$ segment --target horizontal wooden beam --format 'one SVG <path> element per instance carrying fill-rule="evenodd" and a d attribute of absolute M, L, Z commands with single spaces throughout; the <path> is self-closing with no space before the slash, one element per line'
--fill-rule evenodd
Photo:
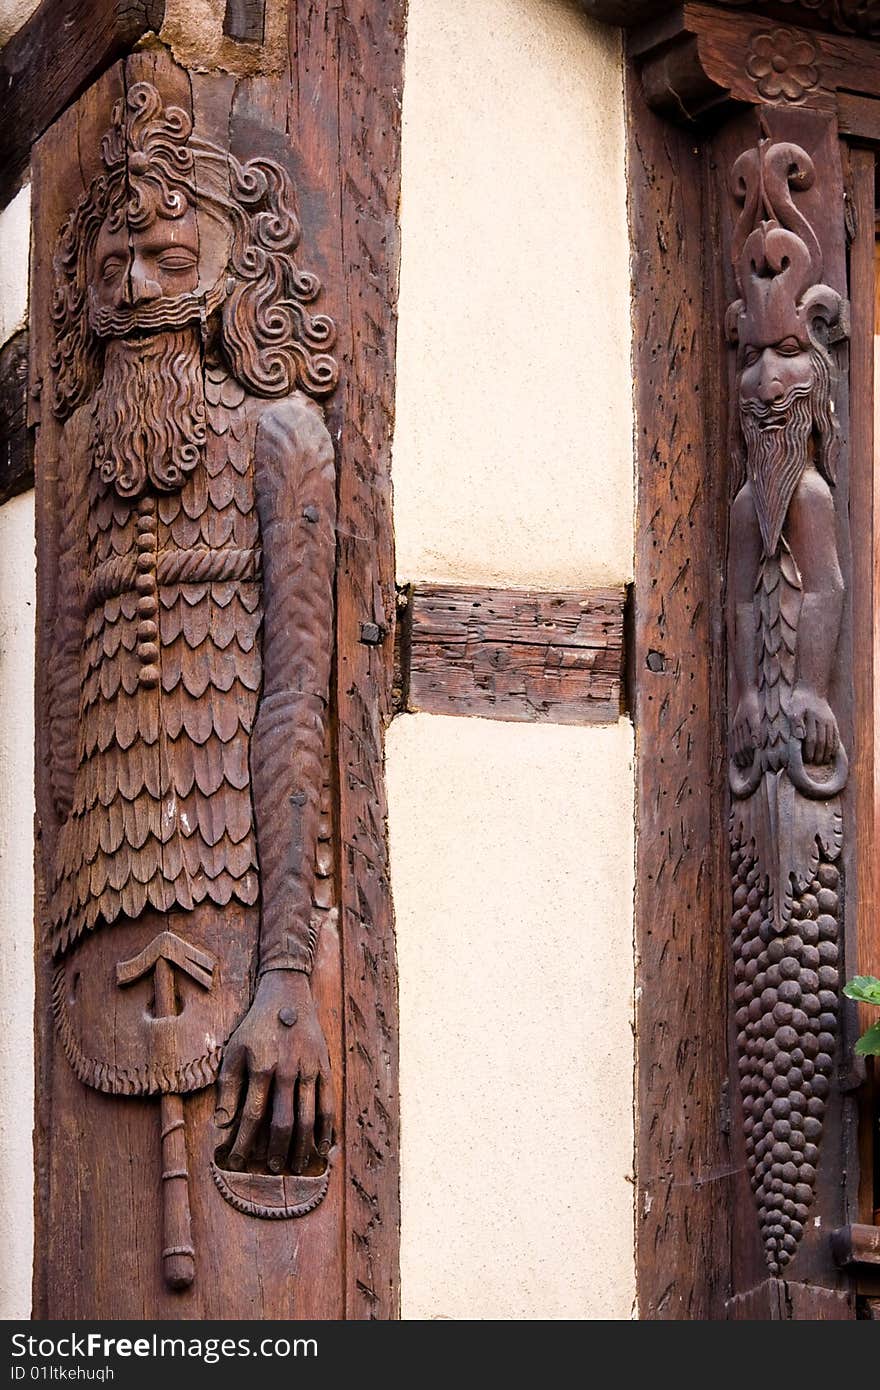
<path fill-rule="evenodd" d="M 129 50 L 150 30 L 158 32 L 163 22 L 165 0 L 43 0 L 35 12 L 0 51 L 0 206 L 5 205 L 19 188 L 29 165 L 31 146 L 75 98 L 110 65 Z"/>
<path fill-rule="evenodd" d="M 768 19 L 787 20 L 797 24 L 806 24 L 836 32 L 872 37 L 880 36 L 880 0 L 714 0 L 721 8 L 744 9 Z M 681 0 L 581 0 L 581 4 L 588 15 L 603 22 L 628 28 L 637 27 L 681 6 Z"/>
<path fill-rule="evenodd" d="M 413 712 L 479 716 L 513 721 L 592 724 L 616 722 L 622 707 L 624 588 L 614 588 L 552 593 L 519 589 L 419 585 L 402 592 L 397 655 L 398 708 Z"/>
<path fill-rule="evenodd" d="M 834 1232 L 832 1236 L 832 1249 L 837 1263 L 843 1266 L 858 1265 L 880 1266 L 880 1226 L 871 1224 L 850 1224 Z"/>
<path fill-rule="evenodd" d="M 0 504 L 33 485 L 33 457 L 32 440 L 27 428 L 28 352 L 28 333 L 24 330 L 13 336 L 0 350 Z"/>

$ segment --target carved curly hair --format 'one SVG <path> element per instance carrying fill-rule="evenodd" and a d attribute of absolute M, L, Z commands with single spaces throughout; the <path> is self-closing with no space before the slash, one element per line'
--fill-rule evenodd
<path fill-rule="evenodd" d="M 89 279 L 94 248 L 105 220 L 112 232 L 125 223 L 136 229 L 148 227 L 157 217 L 174 218 L 197 206 L 231 230 L 232 244 L 228 264 L 228 292 L 221 306 L 221 342 L 235 377 L 256 396 L 281 397 L 298 387 L 317 399 L 330 394 L 338 382 L 338 365 L 329 352 L 336 338 L 333 320 L 310 309 L 321 289 L 316 275 L 298 268 L 293 256 L 302 236 L 291 181 L 279 163 L 258 157 L 243 164 L 228 152 L 193 135 L 191 117 L 178 106 L 166 106 L 154 85 L 139 81 L 114 108 L 111 126 L 101 143 L 105 172 L 95 178 L 62 228 L 54 261 L 53 321 L 55 337 L 52 365 L 55 376 L 55 413 L 63 420 L 92 395 L 100 373 L 100 343 L 89 326 Z"/>

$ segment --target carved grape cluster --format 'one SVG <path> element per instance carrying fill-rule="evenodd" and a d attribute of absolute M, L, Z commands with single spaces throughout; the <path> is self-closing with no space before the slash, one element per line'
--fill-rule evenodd
<path fill-rule="evenodd" d="M 829 1092 L 837 1037 L 839 904 L 840 874 L 836 865 L 822 860 L 805 893 L 795 897 L 790 928 L 784 936 L 774 934 L 768 908 L 767 880 L 757 867 L 752 846 L 735 846 L 732 853 L 735 992 L 738 1058 L 748 1169 L 757 1204 L 763 1242 L 770 1271 L 776 1274 L 790 1261 L 802 1236 L 814 1193 L 820 1140 Z"/>

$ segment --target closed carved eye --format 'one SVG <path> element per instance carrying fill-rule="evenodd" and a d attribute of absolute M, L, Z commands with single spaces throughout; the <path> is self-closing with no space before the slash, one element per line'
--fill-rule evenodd
<path fill-rule="evenodd" d="M 103 261 L 101 267 L 101 278 L 106 281 L 111 281 L 117 278 L 126 268 L 127 262 L 124 257 L 117 255 L 109 255 Z"/>
<path fill-rule="evenodd" d="M 198 260 L 194 252 L 182 247 L 175 247 L 161 252 L 157 259 L 157 263 L 161 270 L 172 272 L 182 272 L 192 270 L 196 265 Z"/>
<path fill-rule="evenodd" d="M 749 367 L 755 364 L 761 358 L 761 350 L 754 346 L 749 346 L 744 349 L 743 356 L 744 366 Z"/>
<path fill-rule="evenodd" d="M 788 337 L 780 342 L 776 347 L 776 351 L 779 355 L 786 356 L 795 356 L 800 354 L 803 350 L 801 345 L 797 339 L 793 337 Z"/>

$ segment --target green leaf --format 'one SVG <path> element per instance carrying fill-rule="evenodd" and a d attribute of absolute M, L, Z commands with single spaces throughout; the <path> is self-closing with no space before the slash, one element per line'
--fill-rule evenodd
<path fill-rule="evenodd" d="M 854 1048 L 855 1053 L 864 1056 L 880 1056 L 880 1021 L 870 1027 L 857 1041 Z"/>
<path fill-rule="evenodd" d="M 880 1006 L 880 980 L 871 976 L 856 976 L 845 985 L 843 991 L 846 996 L 857 1001 Z"/>

